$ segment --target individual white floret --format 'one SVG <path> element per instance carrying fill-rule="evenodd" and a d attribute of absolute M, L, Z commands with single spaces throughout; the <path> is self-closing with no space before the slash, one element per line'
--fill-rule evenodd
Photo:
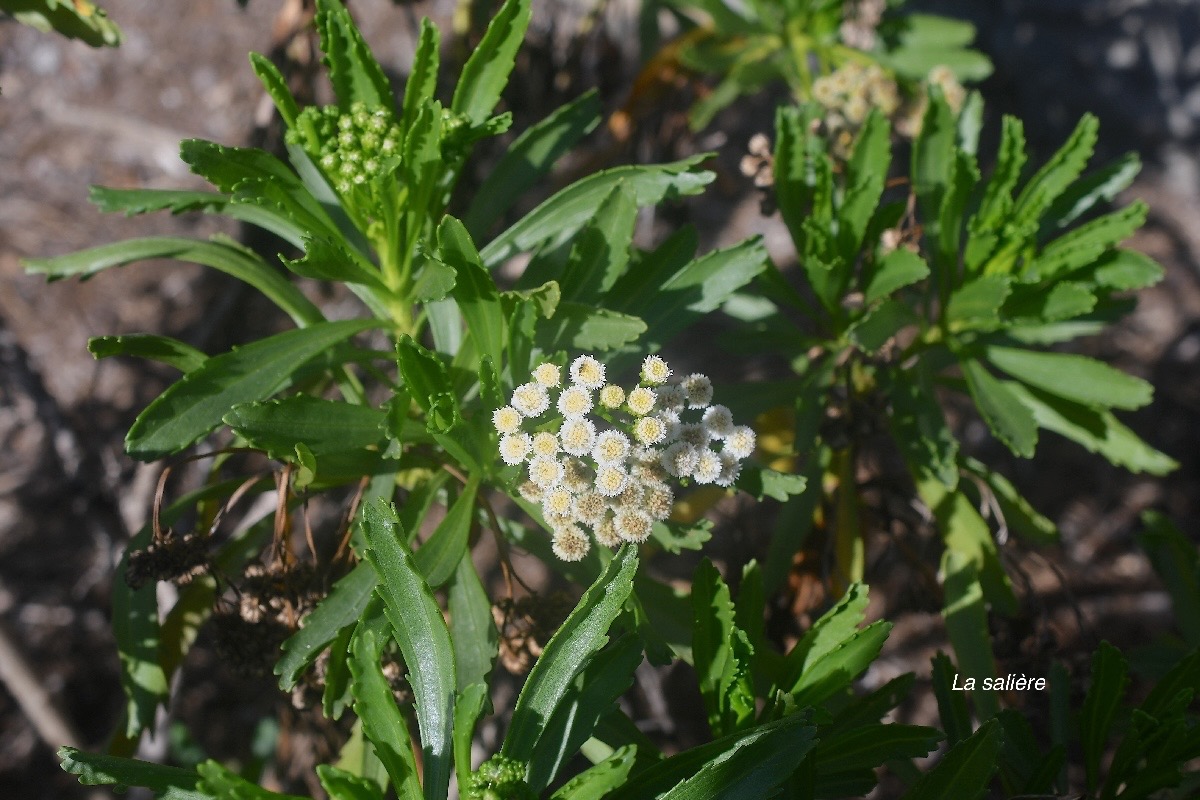
<path fill-rule="evenodd" d="M 590 390 L 599 389 L 605 382 L 605 366 L 590 355 L 583 355 L 573 361 L 570 368 L 570 374 L 573 382 Z"/>
<path fill-rule="evenodd" d="M 538 417 L 549 408 L 549 396 L 545 388 L 535 383 L 526 383 L 519 386 L 514 390 L 512 398 L 512 406 L 525 417 Z"/>
<path fill-rule="evenodd" d="M 556 530 L 552 542 L 552 552 L 563 561 L 574 562 L 581 560 L 586 556 L 590 549 L 590 539 L 577 526 L 573 525 Z"/>
<path fill-rule="evenodd" d="M 595 490 L 600 494 L 606 497 L 616 497 L 624 490 L 629 479 L 627 472 L 620 467 L 612 464 L 606 464 L 598 468 L 595 481 Z"/>
<path fill-rule="evenodd" d="M 560 428 L 559 437 L 562 449 L 569 454 L 578 456 L 588 454 L 594 444 L 596 435 L 595 426 L 591 421 L 581 418 L 568 418 Z"/>
<path fill-rule="evenodd" d="M 550 432 L 542 431 L 533 435 L 532 440 L 532 451 L 534 455 L 554 457 L 558 454 L 560 448 L 558 439 L 556 435 Z"/>
<path fill-rule="evenodd" d="M 734 422 L 732 412 L 724 405 L 713 405 L 704 411 L 702 419 L 703 424 L 708 434 L 714 438 L 723 439 L 734 430 Z"/>
<path fill-rule="evenodd" d="M 711 484 L 716 482 L 722 473 L 722 463 L 719 455 L 711 450 L 706 449 L 701 451 L 692 473 L 693 478 L 700 484 Z"/>
<path fill-rule="evenodd" d="M 645 357 L 642 365 L 641 374 L 642 380 L 648 384 L 653 385 L 660 385 L 664 384 L 671 374 L 671 370 L 665 361 L 660 356 L 655 355 Z"/>
<path fill-rule="evenodd" d="M 682 409 L 687 399 L 687 394 L 680 384 L 672 383 L 656 387 L 656 403 L 657 407 L 663 410 L 676 411 Z"/>
<path fill-rule="evenodd" d="M 632 390 L 629 394 L 627 401 L 627 405 L 631 413 L 637 416 L 644 416 L 650 413 L 654 409 L 656 400 L 656 394 L 654 390 L 644 387 L 639 387 Z"/>
<path fill-rule="evenodd" d="M 723 451 L 720 455 L 722 466 L 721 473 L 715 482 L 719 486 L 728 488 L 733 485 L 740 473 L 741 467 L 741 460 L 735 457 L 730 453 Z"/>
<path fill-rule="evenodd" d="M 643 445 L 652 445 L 661 443 L 666 438 L 667 426 L 662 420 L 656 417 L 643 417 L 635 421 L 633 428 L 634 438 Z"/>
<path fill-rule="evenodd" d="M 545 456 L 535 456 L 530 462 L 528 468 L 529 480 L 543 489 L 548 489 L 561 483 L 565 471 L 562 463 L 556 459 Z"/>
<path fill-rule="evenodd" d="M 508 465 L 516 465 L 524 462 L 532 447 L 530 435 L 523 433 L 516 434 L 507 434 L 501 437 L 499 445 L 499 450 L 502 460 Z"/>
<path fill-rule="evenodd" d="M 586 491 L 574 497 L 573 515 L 578 521 L 591 526 L 597 526 L 604 518 L 608 508 L 604 498 L 594 491 Z"/>
<path fill-rule="evenodd" d="M 713 394 L 712 383 L 708 377 L 699 373 L 694 373 L 683 379 L 682 386 L 686 394 L 689 407 L 694 408 L 705 408 L 711 403 Z"/>
<path fill-rule="evenodd" d="M 631 447 L 629 439 L 625 434 L 615 430 L 608 430 L 598 435 L 591 452 L 593 458 L 597 464 L 603 464 L 621 462 L 629 455 Z"/>
<path fill-rule="evenodd" d="M 561 370 L 559 366 L 549 363 L 542 363 L 535 368 L 533 374 L 534 379 L 539 385 L 549 388 L 558 387 L 561 382 Z"/>
<path fill-rule="evenodd" d="M 573 515 L 574 496 L 562 486 L 557 486 L 548 490 L 543 497 L 542 506 L 545 515 L 550 516 L 565 517 Z"/>
<path fill-rule="evenodd" d="M 666 448 L 663 452 L 660 460 L 663 467 L 669 475 L 679 478 L 690 476 L 700 458 L 696 447 L 684 441 L 677 441 Z"/>
<path fill-rule="evenodd" d="M 497 431 L 502 434 L 512 434 L 517 432 L 523 419 L 521 413 L 511 406 L 503 406 L 493 412 L 493 424 Z"/>
<path fill-rule="evenodd" d="M 622 540 L 618 534 L 613 516 L 608 514 L 594 528 L 594 532 L 596 539 L 601 545 L 609 547 L 616 547 L 622 544 Z"/>
<path fill-rule="evenodd" d="M 582 417 L 588 414 L 594 407 L 592 395 L 589 391 L 581 386 L 577 385 L 566 389 L 561 393 L 557 402 L 557 408 L 567 419 Z"/>
<path fill-rule="evenodd" d="M 727 452 L 735 458 L 743 459 L 752 454 L 756 444 L 756 436 L 753 430 L 746 426 L 739 426 L 734 428 L 730 435 L 725 439 L 723 452 Z"/>
<path fill-rule="evenodd" d="M 646 512 L 637 508 L 623 507 L 614 514 L 614 525 L 618 534 L 623 540 L 638 543 L 646 541 L 651 535 L 654 522 Z"/>
<path fill-rule="evenodd" d="M 626 394 L 623 388 L 614 384 L 607 384 L 601 390 L 599 394 L 599 401 L 602 406 L 609 409 L 617 409 L 625 402 Z"/>

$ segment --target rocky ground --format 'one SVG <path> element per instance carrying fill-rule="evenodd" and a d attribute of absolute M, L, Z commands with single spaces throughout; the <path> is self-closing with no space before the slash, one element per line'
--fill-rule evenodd
<path fill-rule="evenodd" d="M 19 259 L 55 255 L 135 235 L 240 233 L 210 218 L 154 216 L 129 220 L 100 214 L 87 203 L 87 186 L 199 187 L 177 156 L 178 140 L 195 136 L 233 145 L 267 140 L 262 94 L 244 54 L 270 49 L 282 4 L 252 0 L 243 11 L 231 0 L 168 4 L 144 0 L 108 0 L 105 5 L 127 34 L 121 49 L 100 51 L 0 21 L 0 491 L 0 796 L 33 800 L 93 796 L 59 771 L 49 740 L 103 748 L 122 705 L 108 611 L 112 566 L 129 537 L 147 518 L 158 470 L 123 457 L 120 440 L 137 411 L 170 381 L 170 371 L 114 360 L 94 361 L 85 349 L 89 335 L 160 331 L 214 353 L 278 322 L 231 281 L 181 264 L 143 263 L 84 282 L 47 283 L 22 273 Z M 997 61 L 998 74 L 982 88 L 995 108 L 1021 114 L 1044 157 L 1085 108 L 1100 115 L 1104 151 L 1139 150 L 1149 168 L 1130 194 L 1151 203 L 1151 221 L 1135 245 L 1167 265 L 1167 280 L 1140 296 L 1136 313 L 1085 349 L 1155 383 L 1156 403 L 1128 419 L 1137 432 L 1181 462 L 1181 470 L 1162 480 L 1129 475 L 1069 444 L 1047 438 L 1034 461 L 1016 462 L 989 444 L 979 447 L 1063 528 L 1063 547 L 1037 554 L 1013 549 L 1014 563 L 1030 575 L 1031 626 L 1052 631 L 1060 652 L 1086 654 L 1101 637 L 1134 648 L 1170 626 L 1168 601 L 1132 539 L 1142 508 L 1164 509 L 1193 537 L 1200 528 L 1200 426 L 1200 149 L 1200 54 L 1195 7 L 1176 2 L 998 2 L 976 12 L 983 46 Z M 750 133 L 770 128 L 770 101 L 747 102 L 699 138 L 684 135 L 680 120 L 689 95 L 682 89 L 627 143 L 599 136 L 564 166 L 564 178 L 604 160 L 656 160 L 699 149 L 718 149 L 721 176 L 713 190 L 680 213 L 699 221 L 710 247 L 762 231 L 777 258 L 789 257 L 778 220 L 764 219 L 736 167 Z M 561 0 L 535 19 L 534 44 L 523 56 L 510 102 L 521 127 L 587 86 L 598 85 L 609 110 L 623 102 L 638 62 L 630 2 L 612 2 L 600 25 L 575 39 L 588 4 Z M 252 741 L 256 719 L 276 704 L 268 683 L 247 684 L 223 672 L 204 638 L 188 662 L 174 712 L 190 733 L 174 739 L 176 754 L 196 745 L 217 757 L 232 757 Z M 899 625 L 869 681 L 882 681 L 908 669 L 927 675 L 929 655 L 943 645 L 938 614 L 903 594 L 904 573 L 889 571 L 885 553 L 877 564 L 878 607 Z M 411 57 L 414 12 L 450 17 L 451 0 L 397 7 L 381 0 L 354 3 L 380 59 L 401 75 Z M 669 674 L 648 673 L 640 678 L 640 717 L 667 739 L 690 740 L 687 690 Z M 761 547 L 763 522 L 731 510 L 728 555 Z M 323 731 L 295 723 L 285 744 L 302 760 L 320 750 Z M 709 343 L 699 336 L 676 355 L 684 359 L 707 359 Z M 904 713 L 928 720 L 929 709 L 915 702 Z M 161 737 L 146 754 L 162 754 L 169 743 Z M 21 664 L 35 681 L 21 690 Z"/>

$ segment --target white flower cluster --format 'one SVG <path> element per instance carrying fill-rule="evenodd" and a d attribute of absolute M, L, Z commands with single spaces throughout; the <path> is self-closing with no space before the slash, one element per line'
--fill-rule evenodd
<path fill-rule="evenodd" d="M 729 408 L 712 404 L 713 387 L 708 377 L 697 373 L 675 380 L 667 363 L 656 355 L 643 360 L 639 385 L 629 390 L 607 382 L 603 363 L 586 354 L 572 361 L 566 382 L 559 366 L 544 362 L 535 369 L 531 381 L 515 388 L 509 404 L 494 411 L 493 422 L 500 435 L 499 452 L 506 465 L 526 465 L 528 479 L 519 488 L 524 499 L 541 504 L 544 518 L 554 531 L 553 551 L 567 562 L 582 559 L 591 547 L 588 529 L 599 544 L 614 547 L 624 542 L 645 542 L 655 522 L 669 518 L 675 498 L 668 478 L 729 487 L 736 480 L 742 462 L 755 448 L 755 433 L 748 427 L 735 425 Z"/>

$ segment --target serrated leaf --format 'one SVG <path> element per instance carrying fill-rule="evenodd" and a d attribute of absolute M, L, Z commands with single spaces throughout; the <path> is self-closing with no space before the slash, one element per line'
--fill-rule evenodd
<path fill-rule="evenodd" d="M 457 279 L 457 273 L 454 268 L 437 258 L 428 257 L 423 259 L 423 263 L 417 272 L 410 291 L 410 296 L 417 302 L 428 303 L 446 298 L 455 286 Z"/>
<path fill-rule="evenodd" d="M 377 576 L 367 563 L 361 561 L 350 573 L 335 583 L 329 593 L 314 610 L 303 618 L 299 629 L 286 640 L 281 647 L 282 654 L 274 668 L 274 673 L 280 677 L 280 690 L 292 691 L 302 673 L 342 629 L 355 623 L 363 613 L 377 583 Z"/>
<path fill-rule="evenodd" d="M 948 543 L 941 560 L 944 592 L 944 605 L 943 612 L 948 637 L 957 657 L 958 667 L 967 677 L 975 679 L 980 687 L 973 695 L 977 712 L 982 719 L 993 717 L 999 710 L 999 705 L 994 692 L 982 687 L 983 680 L 996 677 L 996 665 L 992 655 L 987 613 L 984 603 L 984 594 L 975 565 L 974 554 L 956 548 Z"/>
<path fill-rule="evenodd" d="M 459 562 L 448 588 L 448 608 L 450 613 L 452 640 L 457 670 L 459 691 L 464 692 L 472 684 L 486 684 L 498 651 L 498 633 L 491 613 L 492 607 L 468 551 Z"/>
<path fill-rule="evenodd" d="M 386 74 L 375 59 L 349 13 L 339 0 L 316 0 L 315 25 L 320 36 L 323 59 L 340 108 L 348 109 L 352 103 L 361 102 L 370 108 L 384 107 L 390 109 L 393 104 L 393 93 Z"/>
<path fill-rule="evenodd" d="M 364 733 L 372 744 L 375 754 L 382 762 L 401 800 L 419 800 L 422 796 L 416 764 L 413 755 L 411 738 L 404 717 L 397 706 L 389 684 L 381 669 L 380 658 L 384 642 L 374 632 L 360 623 L 351 642 L 350 670 L 353 677 L 352 690 L 355 700 L 355 711 L 362 723 Z"/>
<path fill-rule="evenodd" d="M 463 67 L 454 95 L 451 107 L 455 112 L 465 115 L 473 125 L 482 124 L 490 117 L 498 102 L 513 68 L 515 57 L 523 39 L 531 17 L 530 0 L 507 0 L 490 23 L 482 39 Z"/>
<path fill-rule="evenodd" d="M 197 368 L 203 364 L 207 357 L 203 352 L 181 341 L 169 337 L 150 334 L 128 334 L 124 335 L 94 337 L 88 340 L 87 348 L 96 359 L 118 356 L 123 356 L 147 359 L 167 364 L 185 373 Z"/>
<path fill-rule="evenodd" d="M 912 151 L 911 173 L 913 190 L 924 215 L 930 227 L 935 227 L 942 201 L 948 189 L 954 168 L 956 131 L 954 114 L 946 100 L 940 87 L 932 85 L 928 87 L 929 101 L 922 122 L 920 132 L 914 141 Z M 929 235 L 936 236 L 937 230 L 928 230 Z"/>
<path fill-rule="evenodd" d="M 380 410 L 350 403 L 325 400 L 307 395 L 297 395 L 277 400 L 236 405 L 222 418 L 223 422 L 255 447 L 280 460 L 289 460 L 300 442 L 315 456 L 338 452 L 362 450 L 384 442 L 386 414 Z"/>
<path fill-rule="evenodd" d="M 980 579 L 985 598 L 1002 613 L 1013 614 L 1017 612 L 1017 605 L 1008 576 L 1000 562 L 998 551 L 990 528 L 970 499 L 961 490 L 963 483 L 959 481 L 959 491 L 947 492 L 943 484 L 935 482 L 919 483 L 918 490 L 921 498 L 934 514 L 947 548 L 968 558 Z"/>
<path fill-rule="evenodd" d="M 813 664 L 840 643 L 852 636 L 863 620 L 868 600 L 868 588 L 864 584 L 856 583 L 850 586 L 838 603 L 822 615 L 787 654 L 781 683 L 782 687 L 794 685 Z"/>
<path fill-rule="evenodd" d="M 210 759 L 201 763 L 196 767 L 202 778 L 198 786 L 200 791 L 218 800 L 307 800 L 295 795 L 287 795 L 268 790 L 244 778 L 215 761 Z"/>
<path fill-rule="evenodd" d="M 596 582 L 589 588 L 574 610 L 546 645 L 530 673 L 516 703 L 512 721 L 502 747 L 501 754 L 519 761 L 528 761 L 534 752 L 542 733 L 541 724 L 550 718 L 565 696 L 571 684 L 588 659 L 608 641 L 607 631 L 619 613 L 632 589 L 634 574 L 639 563 L 635 547 L 626 544 L 612 559 Z"/>
<path fill-rule="evenodd" d="M 1095 309 L 1097 297 L 1087 285 L 1072 281 L 1058 281 L 1047 291 L 1045 286 L 1017 285 L 1006 301 L 1001 316 L 1033 323 L 1052 323 L 1076 318 L 1088 314 Z"/>
<path fill-rule="evenodd" d="M 628 264 L 638 213 L 635 197 L 619 182 L 597 210 L 596 215 L 576 236 L 567 263 L 558 280 L 565 300 L 588 304 L 598 302 L 624 272 Z"/>
<path fill-rule="evenodd" d="M 966 282 L 951 295 L 945 313 L 945 318 L 952 329 L 962 329 L 976 327 L 997 327 L 999 323 L 1000 311 L 1011 291 L 1011 278 L 1000 275 L 988 275 Z"/>
<path fill-rule="evenodd" d="M 207 242 L 180 238 L 156 237 L 128 240 L 49 259 L 28 259 L 23 262 L 27 272 L 45 275 L 51 281 L 69 277 L 86 278 L 105 269 L 148 259 L 171 258 L 212 267 L 243 281 L 261 292 L 287 313 L 299 327 L 323 320 L 320 311 L 293 285 L 275 269 L 271 268 L 253 252 L 231 242 L 216 240 Z"/>
<path fill-rule="evenodd" d="M 909 305 L 901 301 L 889 299 L 868 311 L 846 331 L 848 336 L 865 353 L 877 353 L 904 328 L 918 323 L 919 319 Z"/>
<path fill-rule="evenodd" d="M 928 277 L 930 273 L 929 267 L 919 254 L 902 247 L 892 251 L 878 260 L 864 291 L 864 300 L 869 304 L 889 296 L 897 290 Z"/>
<path fill-rule="evenodd" d="M 451 641 L 444 617 L 429 588 L 416 567 L 393 508 L 381 501 L 365 508 L 363 528 L 368 547 L 366 557 L 380 577 L 380 593 L 386 604 L 386 613 L 408 670 L 421 736 L 424 770 L 424 790 L 426 800 L 445 798 L 452 768 L 452 732 L 456 684 L 456 668 Z"/>
<path fill-rule="evenodd" d="M 820 704 L 835 694 L 848 688 L 857 676 L 864 672 L 877 657 L 892 628 L 892 623 L 880 620 L 854 632 L 843 640 L 836 643 L 824 654 L 811 659 L 797 681 L 788 689 L 797 707 Z"/>
<path fill-rule="evenodd" d="M 989 346 L 984 351 L 987 360 L 1000 369 L 1028 384 L 1068 400 L 1097 407 L 1136 409 L 1148 404 L 1152 400 L 1153 388 L 1148 382 L 1127 374 L 1094 359 L 1072 354 L 1047 352 L 997 346 Z"/>
<path fill-rule="evenodd" d="M 511 144 L 476 192 L 462 220 L 474 238 L 480 240 L 520 195 L 545 175 L 557 160 L 600 123 L 601 107 L 596 92 L 592 90 L 558 109 L 523 133 Z"/>
<path fill-rule="evenodd" d="M 741 471 L 735 483 L 738 489 L 746 492 L 760 500 L 770 497 L 780 502 L 787 502 L 789 498 L 804 492 L 807 485 L 807 479 L 802 475 L 781 472 L 768 468 L 759 467 L 755 465 L 747 465 Z"/>
<path fill-rule="evenodd" d="M 1075 182 L 1048 209 L 1042 221 L 1041 235 L 1045 237 L 1054 229 L 1063 229 L 1101 203 L 1110 202 L 1122 191 L 1129 187 L 1141 168 L 1141 162 L 1137 154 L 1131 152 Z"/>
<path fill-rule="evenodd" d="M 1116 648 L 1104 640 L 1093 656 L 1090 685 L 1080 712 L 1079 727 L 1089 790 L 1099 786 L 1099 766 L 1106 749 L 1108 737 L 1128 684 L 1128 671 L 1126 661 Z"/>
<path fill-rule="evenodd" d="M 978 211 L 968 224 L 971 233 L 997 230 L 1013 204 L 1012 194 L 1027 159 L 1023 123 L 1019 118 L 1005 115 L 1002 120 L 1001 137 L 994 171 L 986 186 Z M 977 266 L 988 253 L 982 251 L 977 259 L 967 258 L 968 266 Z M 972 251 L 968 245 L 968 255 Z"/>
<path fill-rule="evenodd" d="M 992 493 L 992 498 L 996 504 L 1002 518 L 1002 523 L 1011 531 L 1037 545 L 1053 545 L 1059 542 L 1059 531 L 1054 522 L 1035 510 L 1006 477 L 997 472 L 991 470 L 975 459 L 968 458 L 963 460 L 965 467 L 984 481 Z"/>
<path fill-rule="evenodd" d="M 417 44 L 414 53 L 413 63 L 405 87 L 399 123 L 402 131 L 407 132 L 415 121 L 422 107 L 427 103 L 435 99 L 440 57 L 440 33 L 437 27 L 428 17 L 421 20 Z"/>
<path fill-rule="evenodd" d="M 725 726 L 724 680 L 733 670 L 734 653 L 732 647 L 734 632 L 734 608 L 729 588 L 709 560 L 703 559 L 692 577 L 692 603 L 693 619 L 692 652 L 701 694 L 707 711 L 709 727 L 716 736 L 731 732 Z"/>
<path fill-rule="evenodd" d="M 648 330 L 646 323 L 638 317 L 604 308 L 600 308 L 580 303 L 563 302 L 558 304 L 554 317 L 538 326 L 537 339 L 545 350 L 565 349 L 591 351 L 613 349 L 635 340 Z"/>
<path fill-rule="evenodd" d="M 1002 382 L 991 375 L 981 363 L 973 359 L 966 359 L 960 363 L 971 395 L 982 417 L 995 436 L 1018 456 L 1027 458 L 1033 455 L 1037 440 L 1037 424 L 1034 417 L 1006 382 Z"/>
<path fill-rule="evenodd" d="M 880 201 L 891 161 L 890 128 L 885 116 L 874 108 L 867 118 L 855 142 L 853 151 L 846 165 L 846 192 L 838 211 L 839 222 L 838 237 L 839 248 L 844 259 L 852 261 L 863 243 L 863 238 Z"/>
<path fill-rule="evenodd" d="M 1157 284 L 1165 274 L 1164 268 L 1146 255 L 1134 251 L 1118 249 L 1108 253 L 1098 259 L 1091 277 L 1099 286 L 1118 291 L 1125 291 L 1145 288 Z"/>
<path fill-rule="evenodd" d="M 299 113 L 299 107 L 289 89 L 285 78 L 273 62 L 268 58 L 258 53 L 252 52 L 249 57 L 253 70 L 272 100 L 285 124 L 289 128 L 294 127 Z"/>
<path fill-rule="evenodd" d="M 608 757 L 571 779 L 555 792 L 550 800 L 603 800 L 612 791 L 625 783 L 634 767 L 638 751 L 635 747 L 627 745 L 617 749 Z"/>
<path fill-rule="evenodd" d="M 137 418 L 126 436 L 126 450 L 132 457 L 151 461 L 182 450 L 213 430 L 232 406 L 265 399 L 284 387 L 293 372 L 324 351 L 355 334 L 377 324 L 373 321 L 353 320 L 321 323 L 269 337 L 208 359 L 202 366 L 184 376 L 148 405 Z"/>
<path fill-rule="evenodd" d="M 860 769 L 872 769 L 892 760 L 922 758 L 935 749 L 938 741 L 945 737 L 935 728 L 911 725 L 874 723 L 860 726 L 835 735 L 824 735 L 812 753 L 813 765 L 818 774 L 823 774 Z"/>
<path fill-rule="evenodd" d="M 399 370 L 411 399 L 417 403 L 427 415 L 431 411 L 433 398 L 441 394 L 450 392 L 452 388 L 445 364 L 437 355 L 423 347 L 407 335 L 401 335 L 397 341 L 397 356 Z"/>
<path fill-rule="evenodd" d="M 290 271 L 300 276 L 325 281 L 360 284 L 385 297 L 390 293 L 377 270 L 363 258 L 351 252 L 342 242 L 326 237 L 307 236 L 304 240 L 305 255 L 298 259 L 280 259 Z"/>
<path fill-rule="evenodd" d="M 1098 135 L 1098 120 L 1092 114 L 1085 114 L 1065 144 L 1027 183 L 1015 201 L 1012 212 L 1015 224 L 1030 223 L 1034 221 L 1076 181 L 1092 154 Z"/>
<path fill-rule="evenodd" d="M 200 777 L 196 772 L 144 761 L 83 752 L 74 747 L 61 747 L 58 751 L 62 769 L 68 773 L 77 776 L 80 784 L 86 786 L 109 785 L 116 787 L 144 787 L 153 791 L 161 800 L 210 800 L 210 795 L 197 789 Z"/>
<path fill-rule="evenodd" d="M 1003 741 L 1002 728 L 997 720 L 988 720 L 970 737 L 954 746 L 938 764 L 910 787 L 902 800 L 977 800 L 982 797 L 998 764 L 998 756 Z"/>
<path fill-rule="evenodd" d="M 919 485 L 928 480 L 937 480 L 952 491 L 957 485 L 959 472 L 957 463 L 958 443 L 946 421 L 944 413 L 933 392 L 932 379 L 926 364 L 920 363 L 910 370 L 893 370 L 888 373 L 892 403 L 892 430 L 904 456 Z"/>
<path fill-rule="evenodd" d="M 475 343 L 478 355 L 490 357 L 494 363 L 502 363 L 506 335 L 505 320 L 498 292 L 491 276 L 483 266 L 469 234 L 461 222 L 453 217 L 445 216 L 438 228 L 437 238 L 441 259 L 456 271 L 457 279 L 452 294 L 468 327 L 469 336 Z"/>
<path fill-rule="evenodd" d="M 1144 224 L 1148 211 L 1146 204 L 1141 201 L 1136 201 L 1127 207 L 1098 218 L 1063 235 L 1046 245 L 1034 260 L 1027 265 L 1021 277 L 1023 281 L 1044 282 L 1070 274 L 1094 262 L 1104 253 L 1128 238 Z"/>
<path fill-rule="evenodd" d="M 331 800 L 383 800 L 383 794 L 378 785 L 371 781 L 347 771 L 328 764 L 317 765 L 315 770 L 322 787 L 328 794 Z"/>
<path fill-rule="evenodd" d="M 711 172 L 699 170 L 697 165 L 708 158 L 709 154 L 699 154 L 674 163 L 649 166 L 622 166 L 595 173 L 561 190 L 538 206 L 494 239 L 481 253 L 484 265 L 493 270 L 513 255 L 540 246 L 546 249 L 553 249 L 569 239 L 596 211 L 615 185 L 622 183 L 634 194 L 639 207 L 653 205 L 662 201 L 699 193 L 716 176 Z"/>

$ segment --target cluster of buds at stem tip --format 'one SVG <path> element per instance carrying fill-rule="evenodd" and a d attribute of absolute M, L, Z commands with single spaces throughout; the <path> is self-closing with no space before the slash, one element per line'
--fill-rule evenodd
<path fill-rule="evenodd" d="M 755 450 L 756 436 L 749 427 L 735 425 L 729 408 L 713 404 L 713 386 L 708 377 L 699 373 L 675 378 L 668 364 L 656 355 L 644 359 L 638 384 L 629 389 L 607 382 L 605 365 L 589 354 L 573 360 L 566 376 L 556 364 L 542 363 L 533 370 L 532 380 L 515 388 L 509 404 L 493 411 L 493 423 L 500 434 L 499 455 L 507 465 L 524 465 L 527 478 L 518 489 L 527 501 L 540 504 L 544 518 L 554 531 L 553 550 L 557 556 L 570 562 L 584 558 L 591 546 L 588 530 L 600 545 L 614 547 L 624 542 L 644 542 L 651 534 L 654 524 L 670 517 L 675 497 L 671 481 L 729 487 L 736 481 L 742 462 Z"/>
<path fill-rule="evenodd" d="M 384 166 L 400 156 L 404 138 L 390 110 L 381 107 L 372 109 L 357 101 L 346 112 L 335 106 L 309 107 L 301 112 L 294 128 L 288 131 L 287 141 L 304 147 L 339 194 L 344 195 L 356 187 L 365 185 L 386 171 Z"/>

